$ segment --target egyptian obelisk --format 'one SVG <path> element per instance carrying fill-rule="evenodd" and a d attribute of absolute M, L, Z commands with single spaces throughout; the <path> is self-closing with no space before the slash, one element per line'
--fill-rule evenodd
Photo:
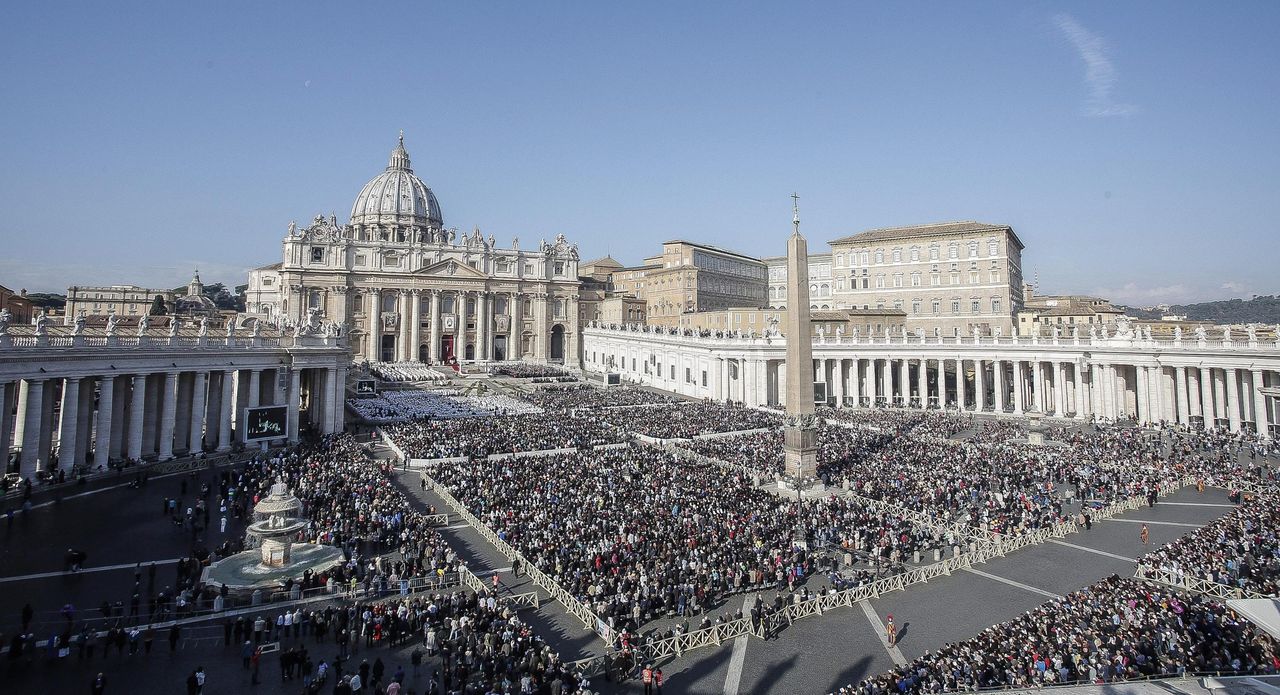
<path fill-rule="evenodd" d="M 811 338 L 810 303 L 808 286 L 807 243 L 799 231 L 798 195 L 793 194 L 793 233 L 788 240 L 787 261 L 787 276 L 788 280 L 785 330 L 786 348 L 786 415 L 784 434 L 785 475 L 789 486 L 800 490 L 816 483 L 816 440 L 817 436 L 813 389 L 814 377 Z"/>

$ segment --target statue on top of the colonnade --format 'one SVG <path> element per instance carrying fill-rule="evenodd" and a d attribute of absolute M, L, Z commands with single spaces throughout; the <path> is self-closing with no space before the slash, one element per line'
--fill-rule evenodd
<path fill-rule="evenodd" d="M 73 322 L 73 327 L 72 336 L 79 336 L 83 334 L 86 323 L 85 315 L 82 313 L 76 316 Z"/>
<path fill-rule="evenodd" d="M 171 339 L 177 337 L 181 326 L 181 321 L 179 317 L 175 316 L 171 320 L 168 335 Z"/>
<path fill-rule="evenodd" d="M 141 337 L 145 336 L 150 324 L 149 314 L 144 314 L 140 317 L 137 329 L 137 335 Z"/>
<path fill-rule="evenodd" d="M 6 308 L 0 308 L 0 335 L 8 335 L 9 331 L 9 325 L 12 319 L 12 313 Z"/>
<path fill-rule="evenodd" d="M 109 311 L 106 322 L 106 335 L 109 337 L 114 336 L 120 321 L 114 311 Z"/>
<path fill-rule="evenodd" d="M 207 337 L 208 327 L 208 316 L 201 316 L 199 323 L 199 327 L 198 336 L 203 339 Z"/>
<path fill-rule="evenodd" d="M 35 331 L 35 335 L 39 336 L 43 336 L 47 335 L 47 330 L 48 318 L 47 311 L 43 310 L 34 318 Z"/>

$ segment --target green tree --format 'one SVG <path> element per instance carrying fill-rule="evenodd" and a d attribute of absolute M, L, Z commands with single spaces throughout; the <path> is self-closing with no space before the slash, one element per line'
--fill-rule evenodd
<path fill-rule="evenodd" d="M 161 295 L 155 295 L 149 314 L 153 316 L 163 316 L 167 315 L 167 310 L 165 302 Z"/>

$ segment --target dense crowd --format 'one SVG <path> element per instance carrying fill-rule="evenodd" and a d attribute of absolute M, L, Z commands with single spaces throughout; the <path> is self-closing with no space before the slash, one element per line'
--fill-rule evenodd
<path fill-rule="evenodd" d="M 514 378 L 539 378 L 572 376 L 567 370 L 553 366 L 519 362 L 501 364 L 491 369 L 491 373 Z"/>
<path fill-rule="evenodd" d="M 523 396 L 526 400 L 547 410 L 559 409 L 566 410 L 663 404 L 679 402 L 677 398 L 664 393 L 641 388 L 623 387 L 599 388 L 584 384 L 568 386 L 552 386 L 539 389 Z"/>
<path fill-rule="evenodd" d="M 406 362 L 396 363 L 378 363 L 369 365 L 369 371 L 379 379 L 388 382 L 436 382 L 447 381 L 451 376 L 422 363 Z"/>
<path fill-rule="evenodd" d="M 1201 596 L 1186 594 L 1155 584 L 1113 576 L 1090 587 L 1046 603 L 1014 619 L 980 632 L 975 638 L 948 645 L 889 672 L 837 691 L 842 695 L 889 695 L 948 692 L 989 688 L 1029 688 L 1075 682 L 1103 684 L 1149 677 L 1204 672 L 1274 674 L 1280 669 L 1274 645 L 1260 629 L 1233 614 L 1224 604 Z"/>
<path fill-rule="evenodd" d="M 429 418 L 438 419 L 465 418 L 489 415 L 504 415 L 538 413 L 543 411 L 535 405 L 503 394 L 470 395 L 454 390 L 423 391 L 417 390 L 387 390 L 374 397 L 348 399 L 347 404 L 363 419 L 374 422 L 387 423 Z"/>
<path fill-rule="evenodd" d="M 390 425 L 383 429 L 411 459 L 429 459 L 459 457 L 483 457 L 494 454 L 513 453 L 565 448 L 589 448 L 595 445 L 621 442 L 627 440 L 624 434 L 595 419 L 571 417 L 562 414 L 523 414 L 500 417 L 469 418 L 446 420 L 420 420 Z"/>
<path fill-rule="evenodd" d="M 714 465 L 691 462 L 670 451 L 654 447 L 634 446 L 623 449 L 552 457 L 439 465 L 430 473 L 478 517 L 527 558 L 618 629 L 633 629 L 657 617 L 697 615 L 718 604 L 735 591 L 793 589 L 814 574 L 838 569 L 835 561 L 824 561 L 820 555 L 797 556 L 792 542 L 801 528 L 812 548 L 831 548 L 837 557 L 846 552 L 873 566 L 885 568 L 900 565 L 916 552 L 949 545 L 953 538 L 939 538 L 897 516 L 882 514 L 849 499 L 836 497 L 804 503 L 800 517 L 795 502 L 754 487 L 750 481 Z"/>
<path fill-rule="evenodd" d="M 920 436 L 929 436 L 946 439 L 974 425 L 972 416 L 958 414 L 940 410 L 884 409 L 838 409 L 820 406 L 816 411 L 817 415 L 826 421 L 834 423 L 844 423 L 889 431 L 899 434 L 911 433 Z"/>
<path fill-rule="evenodd" d="M 1192 578 L 1229 586 L 1255 594 L 1275 597 L 1280 593 L 1280 499 L 1269 495 L 1249 500 L 1229 514 L 1139 559 L 1139 567 L 1172 575 L 1175 581 Z"/>
<path fill-rule="evenodd" d="M 781 426 L 781 418 L 776 415 L 752 408 L 707 401 L 676 403 L 659 408 L 639 406 L 610 409 L 600 412 L 599 417 L 630 432 L 660 439 L 689 438 L 702 434 L 772 428 Z"/>
<path fill-rule="evenodd" d="M 870 453 L 884 447 L 896 437 L 895 433 L 876 430 L 825 425 L 817 430 L 817 464 L 819 476 L 829 483 L 859 474 L 862 463 Z M 690 440 L 681 444 L 685 448 L 699 454 L 752 469 L 768 476 L 776 476 L 782 473 L 784 467 L 783 434 L 779 429 L 720 437 Z"/>

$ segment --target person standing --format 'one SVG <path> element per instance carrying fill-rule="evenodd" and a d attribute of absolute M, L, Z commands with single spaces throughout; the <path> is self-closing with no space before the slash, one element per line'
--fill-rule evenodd
<path fill-rule="evenodd" d="M 101 695 L 105 692 L 106 682 L 104 674 L 100 672 L 94 679 L 91 684 L 91 695 Z"/>
<path fill-rule="evenodd" d="M 652 667 L 647 662 L 644 666 L 642 673 L 642 680 L 645 695 L 653 695 L 653 679 L 654 675 Z"/>
<path fill-rule="evenodd" d="M 1149 530 L 1147 524 L 1143 523 L 1141 527 L 1140 534 L 1140 539 L 1142 544 L 1144 545 L 1148 544 L 1149 540 Z"/>
<path fill-rule="evenodd" d="M 896 645 L 897 630 L 892 616 L 890 613 L 887 617 L 886 626 L 886 638 L 887 644 L 891 647 Z"/>

